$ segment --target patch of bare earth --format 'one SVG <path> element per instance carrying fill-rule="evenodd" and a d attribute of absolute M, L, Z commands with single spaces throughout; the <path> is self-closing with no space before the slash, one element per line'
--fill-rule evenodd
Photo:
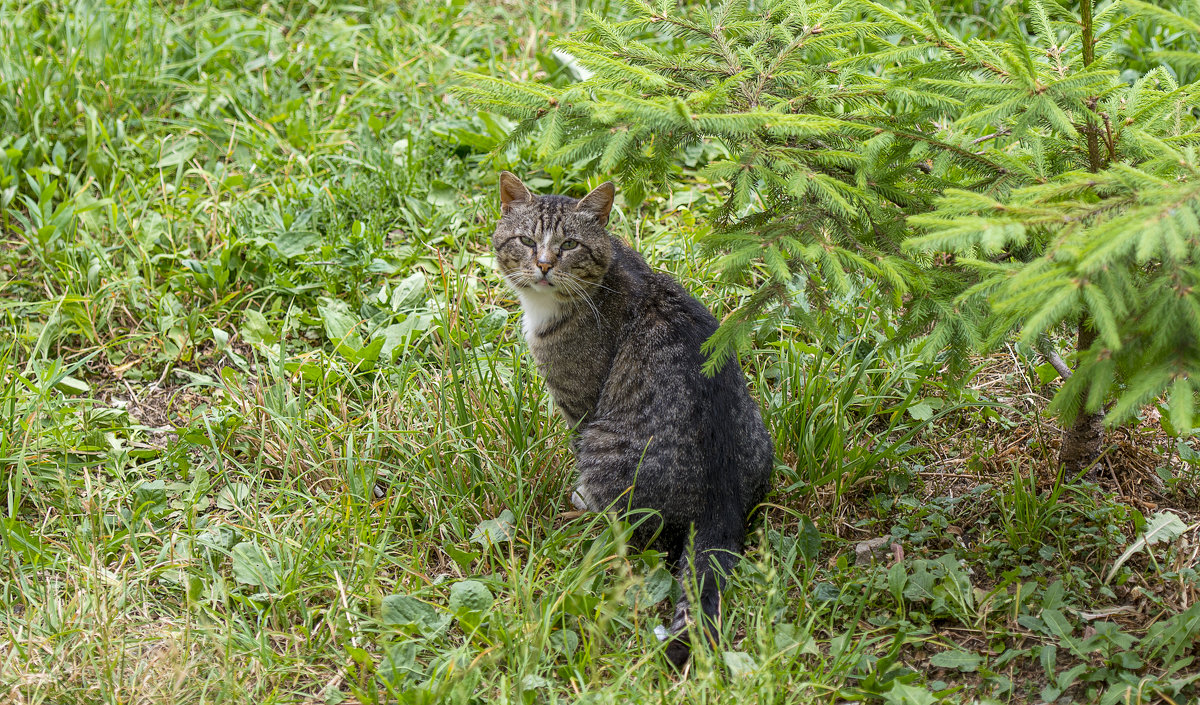
<path fill-rule="evenodd" d="M 227 356 L 214 350 L 210 341 L 205 341 L 196 349 L 193 363 L 171 365 L 156 379 L 133 379 L 126 374 L 132 364 L 112 366 L 105 362 L 102 356 L 97 356 L 86 367 L 86 379 L 93 387 L 96 398 L 108 405 L 124 409 L 134 424 L 142 427 L 145 434 L 143 442 L 147 447 L 162 449 L 174 435 L 174 429 L 188 426 L 193 419 L 196 409 L 211 403 L 220 390 L 195 385 L 194 377 L 198 375 L 219 381 L 221 369 L 232 364 Z M 250 347 L 235 340 L 233 351 L 244 359 L 252 359 Z"/>
<path fill-rule="evenodd" d="M 931 459 L 926 461 L 924 470 L 918 473 L 923 481 L 923 497 L 961 496 L 983 482 L 1002 487 L 1011 484 L 1015 470 L 1023 476 L 1034 473 L 1040 490 L 1050 489 L 1058 480 L 1058 454 L 1063 430 L 1046 411 L 1055 388 L 1034 383 L 1013 355 L 1000 354 L 988 358 L 971 386 L 981 397 L 1000 403 L 995 409 L 997 417 L 980 421 L 979 412 L 960 414 L 949 436 L 925 439 Z M 1150 409 L 1141 420 L 1107 431 L 1101 457 L 1083 478 L 1097 483 L 1102 490 L 1116 494 L 1115 500 L 1147 513 L 1169 508 L 1190 524 L 1200 518 L 1200 495 L 1168 487 L 1158 472 L 1162 467 L 1177 475 L 1189 472 L 1173 449 L 1176 442 L 1165 433 L 1158 421 L 1158 412 Z"/>

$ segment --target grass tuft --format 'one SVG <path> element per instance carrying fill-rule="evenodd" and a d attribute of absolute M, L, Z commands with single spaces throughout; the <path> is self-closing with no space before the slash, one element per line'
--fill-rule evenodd
<path fill-rule="evenodd" d="M 1197 696 L 1196 439 L 1170 439 L 1147 417 L 1105 456 L 1117 479 L 1091 483 L 1054 474 L 1041 415 L 1047 391 L 1018 357 L 985 359 L 966 389 L 943 384 L 937 361 L 901 341 L 867 289 L 818 309 L 770 311 L 742 358 L 778 446 L 777 484 L 726 596 L 720 647 L 698 650 L 685 676 L 669 670 L 656 635 L 678 590 L 661 555 L 629 543 L 630 527 L 605 516 L 566 515 L 572 470 L 566 435 L 520 338 L 517 304 L 497 279 L 489 250 L 496 172 L 519 168 L 541 192 L 583 187 L 588 164 L 539 171 L 536 146 L 506 139 L 514 124 L 463 105 L 447 91 L 458 69 L 560 84 L 571 79 L 570 59 L 547 48 L 588 9 L 620 18 L 622 10 L 599 3 L 540 6 L 456 0 L 433 4 L 60 2 L 0 0 L 0 700 L 22 704 L 195 703 L 761 702 L 1184 702 Z M 689 166 L 675 189 L 615 215 L 614 229 L 723 316 L 754 288 L 722 279 L 697 241 L 716 202 Z M 1149 527 L 1172 526 L 1170 512 L 1184 528 L 1117 560 Z"/>

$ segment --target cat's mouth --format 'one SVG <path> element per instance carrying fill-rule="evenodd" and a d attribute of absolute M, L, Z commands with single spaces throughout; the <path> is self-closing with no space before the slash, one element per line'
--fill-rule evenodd
<path fill-rule="evenodd" d="M 555 289 L 557 282 L 553 280 L 550 273 L 536 273 L 525 276 L 525 286 L 537 290 Z"/>
<path fill-rule="evenodd" d="M 556 291 L 560 289 L 556 282 L 549 277 L 525 274 L 506 277 L 513 288 L 519 290 L 548 291 Z"/>

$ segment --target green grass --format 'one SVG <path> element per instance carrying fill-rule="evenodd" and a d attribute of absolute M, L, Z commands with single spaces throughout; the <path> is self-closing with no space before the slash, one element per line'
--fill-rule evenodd
<path fill-rule="evenodd" d="M 890 702 L 1185 702 L 1196 697 L 1195 439 L 1161 449 L 1162 499 L 1186 525 L 1124 561 L 1109 584 L 1105 573 L 1162 508 L 1071 477 L 1045 483 L 1048 436 L 1019 365 L 955 391 L 912 345 L 884 346 L 895 331 L 864 292 L 825 311 L 772 318 L 742 357 L 779 449 L 778 481 L 727 597 L 720 650 L 699 650 L 686 677 L 670 671 L 654 633 L 675 595 L 660 555 L 627 543 L 629 528 L 601 515 L 564 519 L 572 467 L 565 433 L 519 337 L 517 306 L 496 277 L 488 249 L 496 172 L 515 168 L 538 190 L 585 189 L 580 169 L 541 170 L 535 146 L 517 144 L 489 159 L 510 125 L 449 96 L 455 69 L 563 82 L 570 71 L 547 47 L 589 6 L 463 2 L 386 4 L 0 2 L 0 621 L 0 699 L 18 703 L 565 702 Z M 723 316 L 750 290 L 718 279 L 696 240 L 709 207 L 707 187 L 686 175 L 677 188 L 616 217 L 614 228 Z M 886 534 L 903 549 L 903 560 L 856 565 L 854 544 Z M 465 608 L 451 591 L 463 583 L 493 597 Z M 1141 435 L 1143 456 L 1166 441 Z"/>

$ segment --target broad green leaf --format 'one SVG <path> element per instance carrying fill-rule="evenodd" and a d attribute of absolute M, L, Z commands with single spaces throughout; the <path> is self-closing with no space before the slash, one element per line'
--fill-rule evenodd
<path fill-rule="evenodd" d="M 840 598 L 841 593 L 838 587 L 828 582 L 819 582 L 815 587 L 813 593 L 815 599 L 824 602 L 836 601 Z"/>
<path fill-rule="evenodd" d="M 248 484 L 239 482 L 228 484 L 219 492 L 216 501 L 217 508 L 228 510 L 232 510 L 247 506 L 247 502 L 251 492 Z"/>
<path fill-rule="evenodd" d="M 1115 562 L 1105 579 L 1105 583 L 1110 582 L 1122 565 L 1137 552 L 1156 543 L 1173 541 L 1184 533 L 1189 528 L 1174 512 L 1160 511 L 1153 515 L 1141 536 L 1128 547 Z"/>
<path fill-rule="evenodd" d="M 551 680 L 543 676 L 535 674 L 527 674 L 521 680 L 521 686 L 523 690 L 533 690 L 550 688 L 555 684 Z"/>
<path fill-rule="evenodd" d="M 241 336 L 248 343 L 255 345 L 271 345 L 278 342 L 278 337 L 271 328 L 263 314 L 253 309 L 245 309 L 243 313 L 243 323 L 240 329 Z"/>
<path fill-rule="evenodd" d="M 384 340 L 379 354 L 386 360 L 391 360 L 393 351 L 403 344 L 408 336 L 413 331 L 413 326 L 401 323 L 389 325 L 375 332 L 375 337 Z M 411 316 L 406 320 L 411 321 L 417 317 Z"/>
<path fill-rule="evenodd" d="M 37 566 L 43 561 L 49 562 L 49 555 L 46 550 L 46 546 L 37 535 L 33 533 L 27 525 L 20 520 L 0 517 L 0 546 L 4 547 L 6 553 L 10 552 L 14 555 L 24 559 L 24 563 L 30 566 Z"/>
<path fill-rule="evenodd" d="M 1062 673 L 1058 674 L 1056 678 L 1058 687 L 1062 690 L 1065 690 L 1073 685 L 1079 676 L 1091 668 L 1091 665 L 1086 663 L 1080 663 Z"/>
<path fill-rule="evenodd" d="M 134 509 L 142 510 L 166 507 L 167 500 L 165 483 L 161 480 L 140 483 L 134 490 Z"/>
<path fill-rule="evenodd" d="M 460 196 L 456 190 L 443 182 L 435 181 L 430 187 L 426 200 L 432 204 L 445 207 L 454 205 L 459 202 Z"/>
<path fill-rule="evenodd" d="M 1063 613 L 1056 609 L 1042 609 L 1041 618 L 1053 635 L 1065 640 L 1070 640 L 1072 633 L 1074 629 Z"/>
<path fill-rule="evenodd" d="M 498 307 L 491 310 L 480 319 L 477 325 L 477 329 L 482 340 L 491 340 L 498 336 L 503 330 L 508 319 L 509 315 L 507 310 Z"/>
<path fill-rule="evenodd" d="M 163 143 L 159 160 L 154 164 L 154 168 L 161 169 L 177 166 L 188 161 L 196 154 L 199 144 L 198 139 L 188 136 L 172 138 Z"/>
<path fill-rule="evenodd" d="M 320 244 L 321 240 L 319 233 L 309 231 L 298 230 L 283 232 L 270 241 L 283 258 L 291 259 L 297 257 L 316 245 Z"/>
<path fill-rule="evenodd" d="M 515 534 L 514 519 L 512 512 L 506 509 L 497 518 L 483 521 L 476 528 L 470 538 L 471 542 L 476 543 L 484 547 L 510 542 Z"/>
<path fill-rule="evenodd" d="M 568 629 L 564 629 L 553 632 L 549 635 L 549 641 L 551 648 L 569 657 L 577 651 L 580 640 L 578 635 L 573 631 Z"/>
<path fill-rule="evenodd" d="M 664 566 L 659 566 L 645 578 L 644 588 L 648 605 L 656 604 L 667 598 L 676 582 L 674 576 Z"/>
<path fill-rule="evenodd" d="M 797 544 L 801 554 L 806 560 L 811 561 L 816 560 L 819 554 L 821 543 L 821 537 L 819 532 L 812 521 L 807 517 L 802 517 L 800 531 L 797 540 Z"/>
<path fill-rule="evenodd" d="M 925 689 L 902 683 L 896 682 L 891 689 L 881 695 L 885 701 L 889 705 L 932 705 L 938 701 L 937 697 Z"/>
<path fill-rule="evenodd" d="M 400 313 L 410 312 L 425 300 L 426 279 L 424 273 L 417 271 L 407 277 L 395 285 L 390 298 L 390 305 L 393 311 Z"/>
<path fill-rule="evenodd" d="M 373 368 L 374 364 L 378 359 L 385 342 L 384 337 L 376 337 L 370 341 L 370 343 L 358 350 L 352 346 L 338 345 L 338 351 L 344 355 L 353 364 L 358 365 L 361 369 L 368 370 Z"/>
<path fill-rule="evenodd" d="M 1195 393 L 1193 389 L 1191 380 L 1185 377 L 1178 377 L 1173 384 L 1170 400 L 1170 422 L 1177 434 L 1184 435 L 1190 433 L 1193 427 L 1193 410 Z"/>
<path fill-rule="evenodd" d="M 1065 587 L 1062 580 L 1055 580 L 1044 590 L 1041 602 L 1044 609 L 1048 608 L 1055 609 L 1063 605 L 1063 598 L 1065 591 Z"/>
<path fill-rule="evenodd" d="M 473 562 L 481 557 L 482 553 L 478 551 L 464 551 L 452 545 L 443 545 L 442 549 L 460 568 L 467 569 Z"/>
<path fill-rule="evenodd" d="M 196 539 L 198 544 L 221 551 L 228 551 L 237 543 L 240 537 L 236 531 L 231 527 L 218 524 L 210 524 Z"/>
<path fill-rule="evenodd" d="M 329 340 L 336 343 L 344 341 L 358 325 L 359 320 L 348 313 L 348 308 L 343 302 L 335 301 L 318 307 L 318 312 Z M 362 347 L 360 342 L 357 347 Z"/>
<path fill-rule="evenodd" d="M 903 562 L 897 562 L 890 567 L 887 574 L 888 588 L 889 592 L 897 603 L 902 603 L 903 599 L 904 591 L 908 578 L 905 566 Z"/>
<path fill-rule="evenodd" d="M 723 654 L 723 660 L 731 675 L 735 677 L 743 677 L 751 675 L 758 669 L 758 664 L 751 655 L 744 652 L 726 651 Z"/>
<path fill-rule="evenodd" d="M 1047 677 L 1053 677 L 1056 671 L 1057 657 L 1057 647 L 1053 644 L 1049 644 L 1042 647 L 1039 654 L 1039 661 Z"/>
<path fill-rule="evenodd" d="M 454 584 L 451 588 L 449 598 L 449 608 L 454 614 L 473 613 L 482 613 L 488 611 L 494 602 L 494 598 L 491 592 L 483 583 L 473 580 L 464 580 Z"/>
<path fill-rule="evenodd" d="M 381 601 L 381 621 L 385 624 L 418 629 L 425 636 L 433 635 L 443 630 L 450 620 L 449 615 L 441 613 L 434 607 L 416 598 L 406 595 L 395 594 L 383 597 Z"/>
<path fill-rule="evenodd" d="M 64 376 L 55 384 L 55 388 L 65 394 L 76 395 L 81 395 L 89 393 L 91 389 L 88 383 L 71 376 Z"/>
<path fill-rule="evenodd" d="M 934 655 L 930 660 L 930 664 L 943 668 L 953 668 L 965 672 L 972 672 L 977 670 L 984 660 L 979 655 L 956 649 L 951 649 Z"/>
<path fill-rule="evenodd" d="M 933 409 L 926 399 L 919 403 L 909 406 L 907 410 L 910 416 L 915 420 L 922 421 L 929 420 L 933 415 Z"/>
<path fill-rule="evenodd" d="M 1039 380 L 1043 384 L 1048 384 L 1060 378 L 1058 370 L 1051 363 L 1047 362 L 1036 366 L 1034 370 Z"/>
<path fill-rule="evenodd" d="M 564 596 L 563 603 L 564 612 L 574 615 L 588 617 L 594 617 L 597 608 L 602 601 L 601 597 L 582 590 L 577 590 Z"/>
<path fill-rule="evenodd" d="M 233 576 L 237 582 L 270 590 L 277 589 L 278 585 L 276 573 L 276 565 L 266 551 L 254 541 L 245 541 L 234 546 L 231 552 Z"/>
<path fill-rule="evenodd" d="M 400 269 L 399 265 L 384 259 L 377 257 L 372 259 L 371 263 L 367 268 L 367 272 L 391 275 Z"/>
<path fill-rule="evenodd" d="M 424 671 L 417 659 L 418 645 L 411 641 L 388 645 L 377 671 L 381 677 L 390 683 L 395 684 L 407 680 L 417 680 L 424 676 Z"/>
<path fill-rule="evenodd" d="M 909 576 L 908 583 L 904 590 L 904 596 L 911 601 L 923 601 L 935 598 L 934 591 L 935 577 L 922 565 L 918 565 L 911 576 Z"/>
<path fill-rule="evenodd" d="M 797 654 L 819 655 L 820 651 L 813 636 L 806 632 L 802 632 L 800 628 L 790 623 L 781 623 L 775 626 L 774 645 L 778 652 L 793 651 Z"/>

